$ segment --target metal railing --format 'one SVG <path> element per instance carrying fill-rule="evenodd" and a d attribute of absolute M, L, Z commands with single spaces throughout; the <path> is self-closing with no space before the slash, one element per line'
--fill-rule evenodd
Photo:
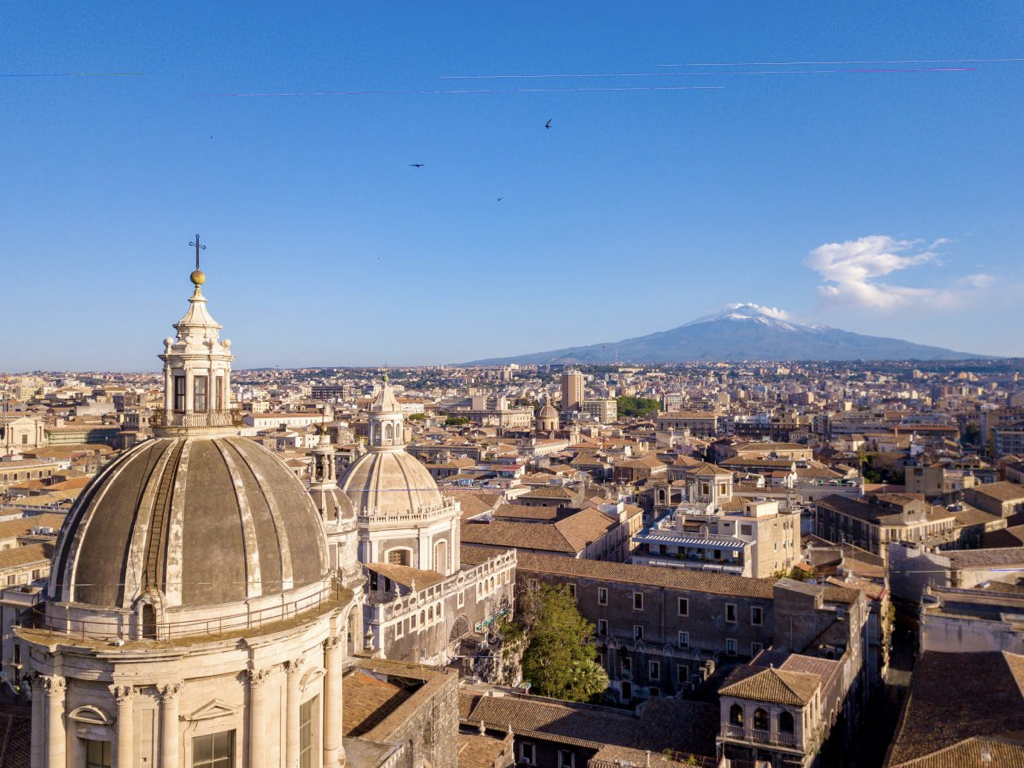
<path fill-rule="evenodd" d="M 36 604 L 16 622 L 13 626 L 85 640 L 131 641 L 146 640 L 169 642 L 184 638 L 205 636 L 218 637 L 246 630 L 258 630 L 275 623 L 293 618 L 304 613 L 324 608 L 327 604 L 340 601 L 342 589 L 335 584 L 291 602 L 258 609 L 206 618 L 180 621 L 157 621 L 149 625 L 136 612 L 114 617 L 79 618 L 71 615 L 61 616 L 51 613 L 56 606 L 51 605 L 49 614 L 46 604 Z"/>

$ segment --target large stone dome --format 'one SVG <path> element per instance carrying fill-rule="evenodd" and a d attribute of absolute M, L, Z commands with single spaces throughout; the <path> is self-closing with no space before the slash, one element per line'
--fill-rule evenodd
<path fill-rule="evenodd" d="M 279 458 L 250 440 L 232 436 L 210 437 L 161 437 L 141 443 L 104 468 L 80 496 L 59 534 L 50 584 L 50 597 L 59 601 L 96 607 L 130 609 L 143 594 L 156 597 L 165 608 L 194 608 L 270 596 L 323 581 L 329 573 L 326 539 L 319 515 L 303 485 Z"/>
<path fill-rule="evenodd" d="M 422 463 L 400 447 L 372 450 L 361 457 L 349 467 L 341 482 L 341 487 L 348 495 L 357 513 L 378 516 L 402 515 L 440 508 L 444 503 L 435 481 Z"/>

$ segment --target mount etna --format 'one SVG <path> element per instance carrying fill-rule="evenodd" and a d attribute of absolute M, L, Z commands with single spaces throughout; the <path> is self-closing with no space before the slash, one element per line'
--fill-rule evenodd
<path fill-rule="evenodd" d="M 984 356 L 914 343 L 898 339 L 863 335 L 826 326 L 802 324 L 789 319 L 785 312 L 753 304 L 732 304 L 718 314 L 703 317 L 673 329 L 630 339 L 514 356 L 474 361 L 466 364 L 602 364 L 616 361 L 639 363 L 719 362 L 760 360 L 771 361 L 933 360 L 957 360 L 980 359 Z"/>

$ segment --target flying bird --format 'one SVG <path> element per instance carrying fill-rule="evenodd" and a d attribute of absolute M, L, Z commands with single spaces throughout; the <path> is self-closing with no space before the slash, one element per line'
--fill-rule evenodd
<path fill-rule="evenodd" d="M 546 122 L 545 127 L 546 129 L 550 129 L 551 127 L 552 119 L 550 119 Z"/>
<path fill-rule="evenodd" d="M 499 202 L 501 202 L 503 199 L 503 197 L 498 197 L 497 200 Z"/>
<path fill-rule="evenodd" d="M 409 165 L 412 167 L 419 168 L 424 167 L 425 164 L 415 163 Z"/>

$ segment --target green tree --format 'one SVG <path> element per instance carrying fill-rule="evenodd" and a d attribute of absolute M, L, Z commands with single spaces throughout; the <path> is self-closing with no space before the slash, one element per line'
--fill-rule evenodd
<path fill-rule="evenodd" d="M 523 679 L 531 683 L 531 690 L 538 694 L 573 701 L 587 701 L 601 694 L 608 686 L 608 675 L 596 661 L 597 652 L 592 642 L 595 627 L 581 615 L 566 586 L 556 588 L 545 585 L 536 596 L 535 617 L 530 633 L 530 641 L 522 657 Z"/>
<path fill-rule="evenodd" d="M 636 417 L 641 418 L 659 411 L 661 407 L 660 402 L 656 399 L 631 396 L 621 396 L 616 399 L 617 403 L 618 416 Z"/>
<path fill-rule="evenodd" d="M 408 419 L 411 421 L 416 422 L 425 420 L 427 417 L 425 413 L 414 413 L 409 415 Z"/>
<path fill-rule="evenodd" d="M 461 426 L 469 423 L 469 418 L 461 416 L 448 416 L 445 421 L 445 426 Z"/>

